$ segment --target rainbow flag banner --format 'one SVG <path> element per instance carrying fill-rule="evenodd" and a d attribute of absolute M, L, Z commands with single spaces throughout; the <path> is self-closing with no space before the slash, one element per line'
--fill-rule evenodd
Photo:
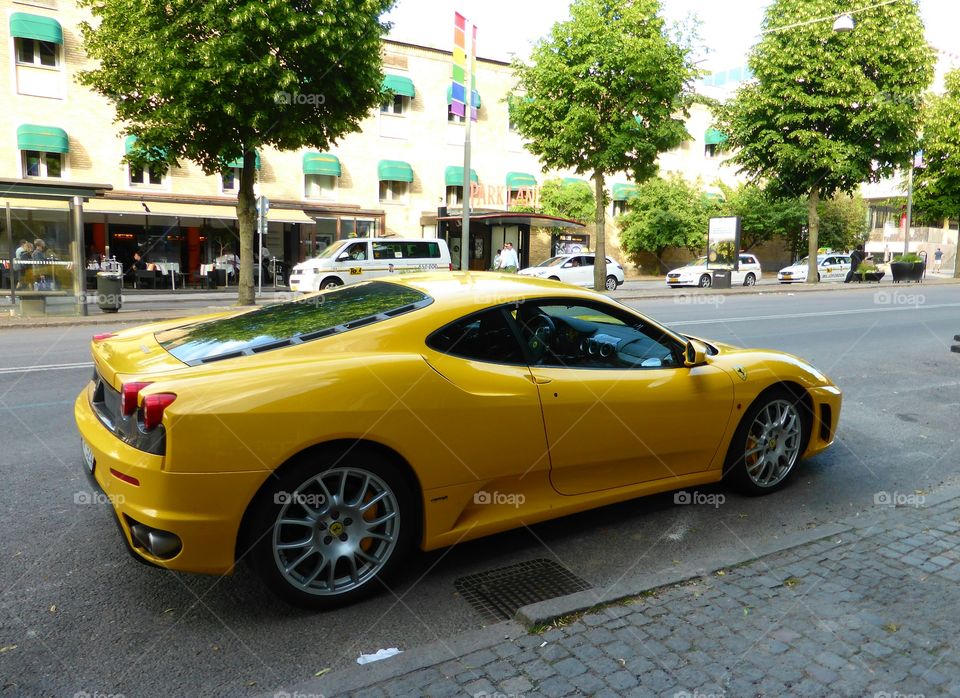
<path fill-rule="evenodd" d="M 460 13 L 455 13 L 454 40 L 452 67 L 451 112 L 464 118 L 466 111 L 468 83 L 467 77 L 468 73 L 466 38 L 467 21 Z M 477 120 L 477 101 L 475 71 L 472 76 L 474 85 L 471 113 L 471 120 Z M 473 45 L 476 41 L 476 28 L 475 25 L 472 29 Z"/>

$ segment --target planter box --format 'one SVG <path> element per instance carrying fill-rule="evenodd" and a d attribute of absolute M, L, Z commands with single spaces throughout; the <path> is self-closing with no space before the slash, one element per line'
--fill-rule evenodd
<path fill-rule="evenodd" d="M 898 283 L 902 281 L 911 282 L 921 282 L 925 271 L 925 266 L 924 262 L 909 263 L 899 262 L 892 262 L 890 265 L 893 283 Z"/>
<path fill-rule="evenodd" d="M 866 273 L 862 275 L 855 272 L 853 279 L 857 282 L 875 282 L 879 283 L 881 279 L 885 276 L 885 272 L 879 269 L 878 271 Z"/>

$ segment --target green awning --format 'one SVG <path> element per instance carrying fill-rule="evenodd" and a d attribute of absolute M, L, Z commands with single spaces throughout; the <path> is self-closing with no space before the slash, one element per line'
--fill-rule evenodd
<path fill-rule="evenodd" d="M 9 26 L 11 36 L 16 38 L 33 39 L 63 45 L 63 34 L 61 25 L 55 19 L 38 15 L 17 12 L 10 16 Z"/>
<path fill-rule="evenodd" d="M 231 161 L 227 165 L 227 167 L 232 168 L 243 168 L 243 158 L 242 156 Z M 259 171 L 261 168 L 261 162 L 259 152 L 255 150 L 255 169 Z"/>
<path fill-rule="evenodd" d="M 341 166 L 338 157 L 330 153 L 308 152 L 303 155 L 303 174 L 324 175 L 337 177 L 341 177 Z"/>
<path fill-rule="evenodd" d="M 67 153 L 69 149 L 69 140 L 66 132 L 62 129 L 57 127 L 28 124 L 23 124 L 17 128 L 18 149 L 54 153 Z"/>
<path fill-rule="evenodd" d="M 445 182 L 446 186 L 463 186 L 463 166 L 448 166 L 445 170 Z M 476 183 L 479 181 L 476 171 L 471 168 L 470 175 L 471 182 Z"/>
<path fill-rule="evenodd" d="M 591 184 L 587 180 L 580 178 L 570 177 L 566 177 L 562 179 L 564 184 L 585 184 L 589 186 Z"/>
<path fill-rule="evenodd" d="M 473 107 L 479 109 L 481 106 L 481 99 L 479 94 L 477 90 L 473 90 L 472 94 L 473 98 Z M 448 105 L 452 104 L 453 99 L 452 96 L 452 85 L 448 85 L 447 88 L 446 95 L 447 103 Z"/>
<path fill-rule="evenodd" d="M 508 188 L 512 190 L 522 188 L 534 187 L 538 184 L 536 178 L 531 174 L 520 172 L 509 172 L 506 177 L 506 184 Z"/>
<path fill-rule="evenodd" d="M 706 145 L 718 145 L 726 142 L 728 138 L 727 135 L 714 128 L 709 128 L 705 133 L 705 141 Z"/>
<path fill-rule="evenodd" d="M 411 98 L 415 97 L 415 90 L 413 81 L 408 77 L 390 74 L 386 74 L 382 84 L 382 90 L 385 92 L 391 92 L 395 94 L 405 96 Z"/>
<path fill-rule="evenodd" d="M 378 175 L 380 181 L 393 181 L 412 182 L 414 178 L 412 168 L 407 162 L 390 160 L 381 160 L 378 165 Z"/>
<path fill-rule="evenodd" d="M 133 150 L 138 149 L 136 136 L 130 135 L 125 138 L 125 153 L 129 155 Z M 167 156 L 167 149 L 156 149 L 156 159 L 161 160 L 165 160 Z"/>
<path fill-rule="evenodd" d="M 637 191 L 637 187 L 635 184 L 623 183 L 615 183 L 612 187 L 612 201 L 626 201 L 631 197 L 636 195 Z"/>

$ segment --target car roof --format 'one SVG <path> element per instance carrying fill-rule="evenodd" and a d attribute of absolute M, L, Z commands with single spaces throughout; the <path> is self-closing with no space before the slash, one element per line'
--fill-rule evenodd
<path fill-rule="evenodd" d="M 490 301 L 503 302 L 545 296 L 558 297 L 607 299 L 604 295 L 590 290 L 559 284 L 554 281 L 531 276 L 490 272 L 427 272 L 400 276 L 393 278 L 376 280 L 409 286 L 429 295 L 438 303 L 457 305 L 489 305 Z"/>

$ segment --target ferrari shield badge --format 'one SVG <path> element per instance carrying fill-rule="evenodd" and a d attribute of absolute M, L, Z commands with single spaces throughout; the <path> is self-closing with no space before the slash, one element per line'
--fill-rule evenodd
<path fill-rule="evenodd" d="M 743 367 L 738 365 L 733 368 L 742 381 L 747 381 L 747 375 L 746 371 Z"/>

